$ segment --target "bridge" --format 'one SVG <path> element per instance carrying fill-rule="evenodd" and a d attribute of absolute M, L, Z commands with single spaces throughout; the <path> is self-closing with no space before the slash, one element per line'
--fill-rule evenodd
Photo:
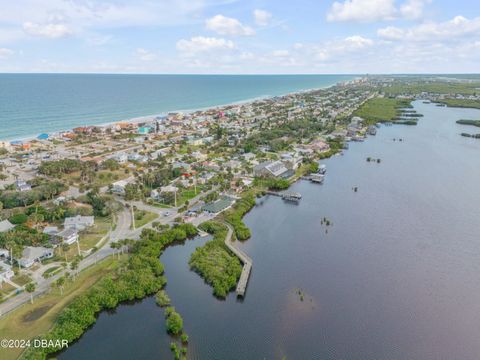
<path fill-rule="evenodd" d="M 233 252 L 240 260 L 243 264 L 242 272 L 239 280 L 237 284 L 236 290 L 237 296 L 244 297 L 250 274 L 252 267 L 252 261 L 243 251 L 236 247 L 232 241 L 233 229 L 229 224 L 225 223 L 228 229 L 228 232 L 225 241 L 225 243 L 229 250 Z"/>

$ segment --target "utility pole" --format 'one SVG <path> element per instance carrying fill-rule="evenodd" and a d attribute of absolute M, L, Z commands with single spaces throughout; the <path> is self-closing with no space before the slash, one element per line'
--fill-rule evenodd
<path fill-rule="evenodd" d="M 133 206 L 134 205 L 130 206 L 131 212 L 132 222 L 133 230 L 135 230 L 135 220 Z"/>

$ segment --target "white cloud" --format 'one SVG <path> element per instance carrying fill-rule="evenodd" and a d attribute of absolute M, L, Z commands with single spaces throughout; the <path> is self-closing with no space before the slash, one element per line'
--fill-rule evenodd
<path fill-rule="evenodd" d="M 6 48 L 0 48 L 0 59 L 5 59 L 9 57 L 14 54 L 14 51 L 10 49 Z"/>
<path fill-rule="evenodd" d="M 391 40 L 406 40 L 414 42 L 425 41 L 438 41 L 442 40 L 447 41 L 457 41 L 461 39 L 480 36 L 480 17 L 474 18 L 470 20 L 462 16 L 457 16 L 448 21 L 439 23 L 433 22 L 424 23 L 410 28 L 388 27 L 377 30 L 377 35 L 384 39 Z"/>
<path fill-rule="evenodd" d="M 431 0 L 406 0 L 398 9 L 395 5 L 395 0 L 344 0 L 343 2 L 335 1 L 327 15 L 327 21 L 351 21 L 362 22 L 387 21 L 400 18 L 413 19 L 417 19 L 422 17 L 425 5 L 431 2 Z"/>
<path fill-rule="evenodd" d="M 206 28 L 217 33 L 221 35 L 240 36 L 250 36 L 255 34 L 255 31 L 251 27 L 243 25 L 240 21 L 234 18 L 230 18 L 219 14 L 211 18 L 206 20 Z"/>
<path fill-rule="evenodd" d="M 126 1 L 118 0 L 50 0 L 46 1 L 36 0 L 16 0 L 14 1 L 3 1 L 0 13 L 0 22 L 3 28 L 21 29 L 25 23 L 27 28 L 20 32 L 25 37 L 26 31 L 43 36 L 58 36 L 68 30 L 78 36 L 88 35 L 106 29 L 131 27 L 162 26 L 168 26 L 198 23 L 203 11 L 209 7 L 221 4 L 225 0 L 159 0 L 155 1 L 147 0 Z M 4 37 L 0 33 L 0 40 Z M 19 39 L 16 33 L 14 38 Z"/>
<path fill-rule="evenodd" d="M 135 52 L 136 55 L 140 60 L 145 61 L 152 61 L 156 59 L 157 57 L 155 54 L 150 51 L 143 48 L 137 48 Z"/>
<path fill-rule="evenodd" d="M 242 52 L 240 55 L 240 59 L 243 60 L 251 60 L 255 58 L 255 55 L 251 52 L 245 51 L 247 52 Z"/>
<path fill-rule="evenodd" d="M 381 20 L 392 20 L 395 12 L 394 0 L 346 0 L 343 2 L 334 2 L 327 16 L 327 21 L 352 21 L 367 22 Z"/>
<path fill-rule="evenodd" d="M 272 14 L 267 11 L 259 9 L 255 9 L 253 13 L 255 21 L 255 23 L 259 26 L 268 26 L 272 18 Z"/>
<path fill-rule="evenodd" d="M 176 46 L 177 50 L 181 52 L 186 55 L 194 55 L 199 53 L 203 53 L 213 51 L 231 50 L 235 48 L 235 44 L 230 40 L 226 40 L 222 38 L 206 37 L 201 36 L 193 37 L 189 40 L 182 39 L 177 42 Z"/>
<path fill-rule="evenodd" d="M 377 30 L 377 35 L 381 37 L 382 38 L 390 40 L 396 40 L 401 39 L 404 35 L 404 30 L 400 29 L 400 28 L 392 26 L 390 26 L 380 29 Z"/>
<path fill-rule="evenodd" d="M 272 56 L 277 57 L 288 57 L 290 54 L 288 50 L 275 50 L 274 52 L 273 50 Z"/>
<path fill-rule="evenodd" d="M 51 38 L 59 38 L 67 36 L 73 33 L 65 24 L 57 24 L 51 23 L 45 24 L 41 24 L 29 22 L 25 22 L 23 25 L 23 29 L 27 34 L 35 36 Z"/>
<path fill-rule="evenodd" d="M 373 45 L 373 40 L 357 35 L 353 35 L 355 36 L 351 36 L 344 39 L 344 43 L 355 48 L 355 49 L 364 48 Z"/>
<path fill-rule="evenodd" d="M 354 35 L 341 39 L 332 40 L 318 45 L 310 46 L 305 45 L 299 50 L 309 53 L 315 60 L 322 62 L 330 62 L 341 61 L 347 59 L 351 60 L 357 56 L 364 56 L 366 51 L 369 51 L 376 43 L 371 39 L 363 37 L 358 35 Z"/>
<path fill-rule="evenodd" d="M 403 17 L 410 19 L 417 19 L 421 17 L 422 16 L 425 4 L 432 2 L 429 0 L 409 0 L 400 6 L 400 12 Z"/>

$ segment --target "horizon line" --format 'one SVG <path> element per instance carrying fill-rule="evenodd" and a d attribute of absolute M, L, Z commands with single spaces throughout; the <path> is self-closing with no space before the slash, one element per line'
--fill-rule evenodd
<path fill-rule="evenodd" d="M 463 73 L 447 72 L 440 73 L 440 72 L 427 73 L 419 72 L 414 72 L 410 73 L 406 72 L 378 73 L 140 73 L 120 72 L 116 73 L 112 72 L 0 72 L 0 75 L 138 75 L 143 75 L 147 76 L 150 75 L 173 76 L 339 76 L 384 76 L 407 75 L 480 75 L 480 72 L 467 72 Z"/>

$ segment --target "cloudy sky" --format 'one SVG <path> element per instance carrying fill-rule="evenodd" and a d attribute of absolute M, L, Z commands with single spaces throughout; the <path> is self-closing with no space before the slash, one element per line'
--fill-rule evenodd
<path fill-rule="evenodd" d="M 476 0 L 299 0 L 293 1 L 275 0 L 14 0 L 0 0 L 0 72 L 83 72 L 106 73 L 388 73 L 453 73 L 480 72 L 480 3 Z"/>

